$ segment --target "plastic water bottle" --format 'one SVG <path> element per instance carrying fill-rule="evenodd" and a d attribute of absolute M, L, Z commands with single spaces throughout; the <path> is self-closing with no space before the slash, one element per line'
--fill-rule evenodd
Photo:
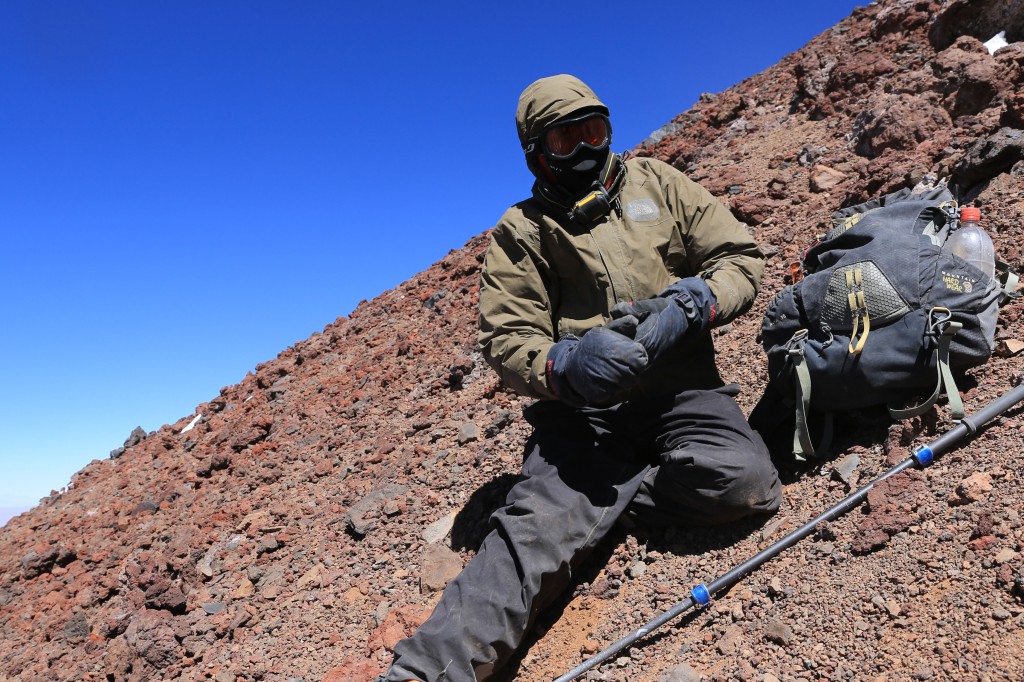
<path fill-rule="evenodd" d="M 980 216 L 980 209 L 973 207 L 962 207 L 960 215 L 960 227 L 949 236 L 942 248 L 943 251 L 956 255 L 984 272 L 990 279 L 994 279 L 995 269 L 995 255 L 993 243 L 987 233 L 979 226 Z"/>

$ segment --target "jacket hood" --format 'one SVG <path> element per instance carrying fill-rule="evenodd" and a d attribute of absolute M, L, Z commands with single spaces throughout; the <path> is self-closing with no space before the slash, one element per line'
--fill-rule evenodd
<path fill-rule="evenodd" d="M 516 114 L 517 129 L 521 145 L 525 149 L 528 140 L 537 136 L 548 125 L 581 109 L 593 108 L 608 116 L 608 109 L 588 86 L 574 76 L 562 74 L 540 79 L 528 86 L 520 96 Z"/>

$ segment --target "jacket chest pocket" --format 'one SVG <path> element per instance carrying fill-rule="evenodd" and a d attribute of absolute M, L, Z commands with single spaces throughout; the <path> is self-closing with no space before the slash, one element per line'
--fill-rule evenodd
<path fill-rule="evenodd" d="M 643 213 L 644 221 L 631 220 L 628 213 L 624 208 L 625 219 L 622 229 L 618 230 L 609 241 L 619 248 L 609 248 L 620 271 L 618 277 L 622 280 L 617 289 L 618 300 L 632 300 L 652 297 L 661 292 L 668 283 L 679 264 L 685 262 L 685 250 L 674 218 L 666 211 Z"/>

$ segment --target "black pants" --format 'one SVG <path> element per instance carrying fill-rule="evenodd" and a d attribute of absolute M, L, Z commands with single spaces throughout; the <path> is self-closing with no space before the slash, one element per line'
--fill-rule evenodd
<path fill-rule="evenodd" d="M 554 402 L 539 402 L 528 408 L 525 415 L 535 430 L 526 447 L 521 480 L 510 490 L 505 505 L 490 517 L 493 529 L 462 573 L 449 584 L 431 616 L 414 635 L 396 645 L 394 662 L 385 677 L 386 681 L 465 682 L 484 680 L 511 657 L 538 613 L 567 587 L 574 572 L 625 511 L 648 524 L 721 524 L 759 513 L 774 513 L 780 504 L 781 484 L 761 439 L 752 432 L 733 398 L 739 389 L 734 385 L 711 391 L 689 391 L 662 399 L 631 402 L 605 409 L 574 410 Z"/>

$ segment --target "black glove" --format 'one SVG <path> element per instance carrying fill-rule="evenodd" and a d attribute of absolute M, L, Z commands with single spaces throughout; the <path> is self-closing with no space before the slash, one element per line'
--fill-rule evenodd
<path fill-rule="evenodd" d="M 561 401 L 574 407 L 591 406 L 607 406 L 623 401 L 636 385 L 638 377 L 647 365 L 648 355 L 643 346 L 622 333 L 606 327 L 595 327 L 586 332 L 581 338 L 567 337 L 554 344 L 547 355 L 546 368 L 549 385 Z M 618 325 L 619 329 L 635 328 L 636 319 L 622 319 Z"/>
<path fill-rule="evenodd" d="M 634 317 L 639 321 L 633 338 L 647 350 L 651 364 L 688 338 L 694 337 L 709 327 L 715 316 L 717 300 L 704 280 L 696 277 L 691 277 L 679 281 L 666 289 L 656 298 L 617 304 L 610 313 L 615 320 L 610 326 L 614 327 L 618 319 Z"/>
<path fill-rule="evenodd" d="M 683 307 L 687 309 L 687 314 L 690 321 L 690 328 L 698 332 L 709 328 L 717 315 L 717 301 L 705 279 L 698 277 L 689 277 L 672 284 L 659 294 L 659 297 L 682 301 Z"/>

